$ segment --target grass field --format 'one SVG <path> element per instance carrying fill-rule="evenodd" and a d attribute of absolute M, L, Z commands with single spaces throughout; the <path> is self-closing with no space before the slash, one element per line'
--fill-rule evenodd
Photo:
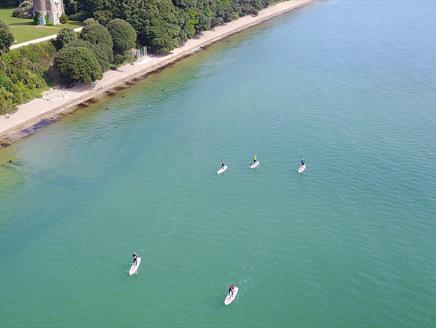
<path fill-rule="evenodd" d="M 0 11 L 0 20 L 1 20 L 8 25 L 15 38 L 16 43 L 19 43 L 55 34 L 57 34 L 60 29 L 65 27 L 70 28 L 76 28 L 80 26 L 80 22 L 71 22 L 67 24 L 54 26 L 40 26 L 32 25 L 32 20 L 13 17 L 11 16 L 13 8 L 5 9 L 1 8 Z"/>

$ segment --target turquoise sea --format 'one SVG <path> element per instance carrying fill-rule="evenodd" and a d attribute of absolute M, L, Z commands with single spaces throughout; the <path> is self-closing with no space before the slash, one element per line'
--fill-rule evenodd
<path fill-rule="evenodd" d="M 171 327 L 432 327 L 436 322 L 436 1 L 338 1 L 332 0 L 313 4 L 232 37 L 149 78 L 117 96 L 69 116 L 0 152 L 0 327 L 120 327 L 124 326 Z M 131 253 L 136 250 L 143 259 L 139 274 L 128 277 Z M 228 285 L 235 283 L 240 289 L 237 300 L 226 308 L 223 303 Z M 254 152 L 262 163 L 256 171 L 247 168 Z M 230 167 L 221 177 L 215 173 L 222 158 Z M 300 159 L 306 159 L 308 169 L 300 176 L 296 171 Z"/>

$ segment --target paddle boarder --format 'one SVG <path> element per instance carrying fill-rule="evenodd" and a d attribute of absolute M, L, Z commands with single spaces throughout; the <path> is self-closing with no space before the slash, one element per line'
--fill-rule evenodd
<path fill-rule="evenodd" d="M 232 285 L 229 286 L 229 290 L 227 291 L 229 291 L 229 295 L 233 296 L 233 292 L 235 287 L 236 286 L 232 284 Z"/>
<path fill-rule="evenodd" d="M 137 260 L 138 256 L 137 256 L 136 252 L 133 252 L 132 257 L 132 264 L 136 266 L 137 264 Z"/>

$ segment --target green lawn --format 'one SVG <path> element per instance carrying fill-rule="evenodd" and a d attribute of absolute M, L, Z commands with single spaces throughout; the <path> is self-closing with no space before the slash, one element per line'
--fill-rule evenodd
<path fill-rule="evenodd" d="M 11 8 L 9 9 L 0 9 L 0 19 L 8 25 L 15 38 L 16 43 L 19 43 L 55 34 L 57 34 L 60 29 L 65 27 L 70 28 L 75 28 L 80 27 L 80 22 L 71 22 L 67 24 L 54 26 L 40 26 L 32 25 L 32 20 L 13 17 L 11 15 L 13 9 Z"/>

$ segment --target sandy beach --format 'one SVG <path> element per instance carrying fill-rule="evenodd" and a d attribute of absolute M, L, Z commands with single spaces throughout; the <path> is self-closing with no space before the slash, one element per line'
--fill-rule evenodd
<path fill-rule="evenodd" d="M 102 80 L 98 81 L 94 87 L 86 86 L 78 86 L 67 89 L 56 87 L 44 93 L 42 97 L 19 106 L 16 112 L 6 115 L 0 116 L 0 148 L 5 147 L 18 140 L 31 134 L 40 128 L 57 120 L 62 116 L 81 107 L 85 107 L 87 102 L 93 103 L 94 99 L 111 93 L 114 88 L 127 87 L 129 83 L 141 78 L 148 73 L 155 71 L 194 53 L 209 45 L 230 35 L 307 4 L 313 0 L 289 0 L 275 5 L 260 11 L 257 16 L 247 16 L 205 32 L 193 39 L 188 40 L 184 45 L 174 50 L 170 54 L 163 56 L 145 56 L 133 64 L 127 64 L 117 69 L 106 72 Z"/>

